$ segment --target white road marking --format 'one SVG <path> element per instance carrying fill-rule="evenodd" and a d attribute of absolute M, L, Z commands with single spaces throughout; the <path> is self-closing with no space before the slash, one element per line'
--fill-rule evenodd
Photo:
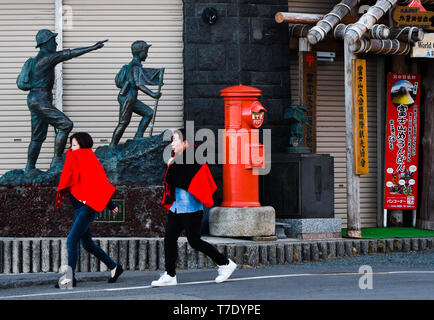
<path fill-rule="evenodd" d="M 44 293 L 30 294 L 7 296 L 0 296 L 0 299 L 9 299 L 24 298 L 46 296 L 51 296 L 73 294 L 87 293 L 106 292 L 134 290 L 155 288 L 149 285 L 147 286 L 124 287 L 118 288 L 112 288 L 96 289 L 86 290 L 64 289 L 57 289 L 62 291 Z M 275 275 L 251 277 L 237 278 L 228 279 L 226 282 L 246 281 L 251 280 L 256 280 L 278 278 L 300 277 L 315 276 L 350 276 L 361 275 L 361 273 L 355 272 L 342 272 L 340 273 L 332 273 L 302 274 L 289 274 Z M 412 274 L 416 273 L 421 274 L 434 274 L 434 271 L 391 271 L 389 272 L 373 272 L 372 275 L 404 274 Z M 215 283 L 215 280 L 207 280 L 205 281 L 196 281 L 192 282 L 178 283 L 178 286 L 190 285 L 207 284 Z"/>

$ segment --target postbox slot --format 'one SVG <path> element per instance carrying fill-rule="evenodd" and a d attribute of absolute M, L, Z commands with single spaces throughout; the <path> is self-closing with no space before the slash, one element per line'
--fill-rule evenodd
<path fill-rule="evenodd" d="M 228 128 L 232 128 L 237 129 L 241 127 L 241 102 L 237 101 L 228 101 L 227 103 L 226 101 L 225 112 L 225 126 L 228 130 Z"/>

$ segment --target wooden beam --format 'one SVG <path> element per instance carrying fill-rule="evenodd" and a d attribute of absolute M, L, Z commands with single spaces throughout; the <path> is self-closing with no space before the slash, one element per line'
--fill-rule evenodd
<path fill-rule="evenodd" d="M 317 14 L 296 13 L 284 12 L 278 12 L 275 16 L 275 21 L 278 23 L 282 23 L 303 24 L 314 24 L 322 19 L 323 15 Z"/>

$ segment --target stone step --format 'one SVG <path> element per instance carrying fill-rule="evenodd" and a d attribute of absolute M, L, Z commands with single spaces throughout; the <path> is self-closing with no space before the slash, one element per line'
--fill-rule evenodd
<path fill-rule="evenodd" d="M 431 250 L 434 246 L 434 237 L 414 238 L 370 239 L 331 239 L 313 240 L 279 239 L 275 241 L 252 241 L 237 239 L 210 237 L 203 237 L 203 239 L 215 245 L 217 249 L 243 268 L 324 260 L 349 256 L 364 255 L 380 253 L 417 251 Z M 60 267 L 67 264 L 66 238 L 0 238 L 0 272 L 5 274 L 16 273 L 58 272 Z M 95 242 L 127 270 L 164 270 L 164 238 L 94 238 Z M 178 269 L 216 268 L 214 262 L 208 257 L 190 247 L 185 238 L 180 238 L 178 242 Z M 91 255 L 80 246 L 77 272 L 90 272 L 107 271 L 106 266 Z"/>

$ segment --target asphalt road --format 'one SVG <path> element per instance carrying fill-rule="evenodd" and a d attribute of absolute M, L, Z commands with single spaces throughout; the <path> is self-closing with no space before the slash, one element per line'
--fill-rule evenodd
<path fill-rule="evenodd" d="M 346 258 L 310 263 L 304 263 L 256 268 L 237 269 L 227 283 L 217 284 L 213 281 L 217 274 L 216 270 L 181 270 L 177 272 L 178 285 L 173 287 L 152 288 L 149 283 L 159 277 L 160 271 L 132 272 L 125 272 L 114 285 L 103 281 L 80 281 L 80 274 L 77 275 L 79 282 L 77 287 L 72 289 L 56 289 L 51 285 L 37 285 L 21 288 L 1 289 L 0 300 L 152 300 L 313 300 L 434 300 L 434 250 L 421 252 L 381 254 Z"/>

